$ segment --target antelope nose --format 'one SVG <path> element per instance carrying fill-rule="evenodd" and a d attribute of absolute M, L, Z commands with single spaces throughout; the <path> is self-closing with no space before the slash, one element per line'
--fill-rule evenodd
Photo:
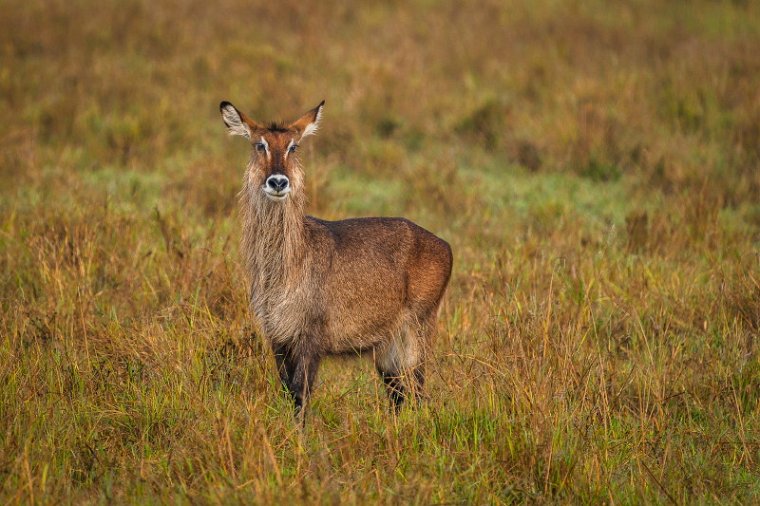
<path fill-rule="evenodd" d="M 281 192 L 287 188 L 289 184 L 289 180 L 286 176 L 278 175 L 271 175 L 267 180 L 267 186 L 273 190 L 277 192 Z"/>

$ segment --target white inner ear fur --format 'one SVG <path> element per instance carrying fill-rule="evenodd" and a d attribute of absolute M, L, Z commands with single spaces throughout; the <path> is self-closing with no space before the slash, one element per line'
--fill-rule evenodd
<path fill-rule="evenodd" d="M 221 109 L 223 120 L 227 126 L 230 135 L 239 135 L 251 140 L 251 131 L 248 125 L 243 121 L 238 112 L 232 105 L 226 105 Z"/>
<path fill-rule="evenodd" d="M 319 125 L 322 115 L 323 106 L 320 106 L 318 110 L 314 121 L 308 124 L 302 133 L 301 138 L 303 138 L 316 133 L 319 127 Z"/>

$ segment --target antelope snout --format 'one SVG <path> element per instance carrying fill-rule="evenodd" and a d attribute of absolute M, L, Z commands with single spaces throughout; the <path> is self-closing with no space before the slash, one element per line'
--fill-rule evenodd
<path fill-rule="evenodd" d="M 285 198 L 286 194 L 290 192 L 289 179 L 283 175 L 272 175 L 267 178 L 264 190 L 268 196 L 277 200 Z"/>

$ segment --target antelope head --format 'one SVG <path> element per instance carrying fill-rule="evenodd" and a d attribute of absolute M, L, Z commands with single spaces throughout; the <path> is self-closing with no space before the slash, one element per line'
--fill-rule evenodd
<path fill-rule="evenodd" d="M 303 176 L 298 159 L 297 150 L 302 139 L 317 132 L 324 104 L 324 99 L 319 105 L 288 125 L 275 123 L 266 125 L 256 122 L 233 106 L 230 102 L 224 101 L 220 103 L 220 112 L 230 135 L 239 135 L 249 140 L 252 146 L 251 158 L 247 177 L 254 188 L 258 187 L 267 198 L 273 201 L 283 201 L 293 192 L 301 191 Z"/>

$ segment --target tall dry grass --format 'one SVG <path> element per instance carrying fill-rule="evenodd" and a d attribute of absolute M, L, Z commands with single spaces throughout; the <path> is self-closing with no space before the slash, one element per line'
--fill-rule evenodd
<path fill-rule="evenodd" d="M 754 2 L 517 2 L 272 3 L 12 1 L 0 6 L 0 499 L 10 503 L 268 503 L 272 502 L 489 503 L 536 502 L 595 503 L 753 503 L 760 494 L 760 256 L 760 63 L 760 14 Z M 227 98 L 261 120 L 295 117 L 324 97 L 327 101 L 323 130 L 304 149 L 311 213 L 330 219 L 359 215 L 406 215 L 452 242 L 456 264 L 430 369 L 429 402 L 394 419 L 368 361 L 327 362 L 302 434 L 296 427 L 273 370 L 271 355 L 247 313 L 244 275 L 238 260 L 236 199 L 248 148 L 226 139 L 216 105 Z"/>

